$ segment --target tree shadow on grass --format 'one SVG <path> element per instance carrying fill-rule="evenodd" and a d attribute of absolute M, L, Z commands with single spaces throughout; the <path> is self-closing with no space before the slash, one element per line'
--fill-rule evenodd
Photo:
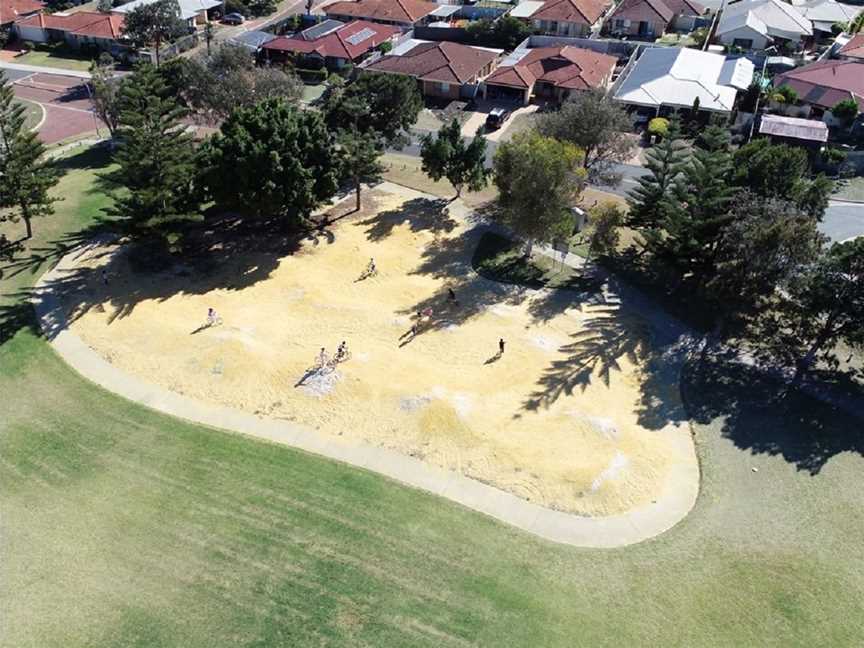
<path fill-rule="evenodd" d="M 407 223 L 413 232 L 427 231 L 436 234 L 452 232 L 458 224 L 447 212 L 448 201 L 439 199 L 415 198 L 405 202 L 397 209 L 381 212 L 373 215 L 359 223 L 367 227 L 366 234 L 370 241 L 380 241 L 391 235 L 393 230 L 400 225 Z"/>
<path fill-rule="evenodd" d="M 785 385 L 759 368 L 737 362 L 727 355 L 714 355 L 699 363 L 689 363 L 682 375 L 682 389 L 690 415 L 700 424 L 718 422 L 721 434 L 741 449 L 756 454 L 779 455 L 798 469 L 816 476 L 832 457 L 844 452 L 853 452 L 864 456 L 864 418 L 844 408 L 826 403 L 803 392 L 785 393 Z M 864 402 L 864 391 L 858 386 L 857 391 L 859 402 Z"/>

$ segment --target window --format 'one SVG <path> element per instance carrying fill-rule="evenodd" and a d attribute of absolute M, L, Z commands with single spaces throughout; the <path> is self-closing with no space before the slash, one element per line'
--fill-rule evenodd
<path fill-rule="evenodd" d="M 450 85 L 451 84 L 442 82 L 442 83 L 438 84 L 440 85 L 440 91 L 443 93 L 449 93 L 450 89 Z"/>
<path fill-rule="evenodd" d="M 733 40 L 733 47 L 739 47 L 743 49 L 751 49 L 753 45 L 753 39 L 739 39 L 737 38 Z"/>

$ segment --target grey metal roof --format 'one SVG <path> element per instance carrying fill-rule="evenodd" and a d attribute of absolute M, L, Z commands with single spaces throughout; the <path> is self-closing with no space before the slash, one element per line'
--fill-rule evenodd
<path fill-rule="evenodd" d="M 276 36 L 267 32 L 261 31 L 247 31 L 249 32 L 244 32 L 230 39 L 232 43 L 240 45 L 256 50 L 275 38 Z"/>

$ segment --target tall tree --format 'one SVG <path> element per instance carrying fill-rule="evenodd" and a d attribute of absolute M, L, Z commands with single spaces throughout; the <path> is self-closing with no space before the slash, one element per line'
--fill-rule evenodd
<path fill-rule="evenodd" d="M 138 47 L 146 47 L 153 46 L 155 50 L 155 61 L 157 68 L 160 64 L 160 49 L 163 43 L 175 40 L 187 32 L 187 23 L 182 20 L 180 6 L 177 0 L 157 0 L 157 2 L 139 5 L 125 15 L 124 36 Z"/>
<path fill-rule="evenodd" d="M 91 77 L 90 83 L 91 89 L 90 98 L 94 111 L 106 125 L 112 138 L 116 136 L 119 124 L 121 107 L 120 102 L 122 79 L 114 74 L 114 67 L 112 63 L 107 65 L 95 60 L 90 69 Z"/>
<path fill-rule="evenodd" d="M 582 165 L 582 151 L 573 144 L 546 137 L 532 131 L 527 131 L 500 145 L 494 157 L 494 180 L 499 192 L 497 219 L 527 242 L 526 250 L 529 255 L 535 242 L 545 243 L 558 239 L 567 239 L 573 233 L 574 221 L 572 207 L 577 203 L 587 175 Z"/>
<path fill-rule="evenodd" d="M 339 131 L 337 138 L 341 150 L 344 167 L 344 174 L 351 182 L 355 190 L 356 202 L 356 210 L 361 210 L 361 189 L 363 183 L 371 183 L 380 181 L 384 168 L 380 162 L 380 157 L 383 151 L 380 140 L 377 134 L 372 132 L 364 132 L 356 128 Z"/>
<path fill-rule="evenodd" d="M 620 240 L 620 228 L 623 224 L 625 219 L 623 212 L 615 202 L 607 201 L 591 207 L 588 213 L 588 258 L 593 258 L 599 256 L 610 256 L 615 254 Z"/>
<path fill-rule="evenodd" d="M 663 225 L 667 233 L 662 243 L 672 261 L 682 276 L 692 273 L 697 284 L 704 282 L 712 271 L 718 243 L 724 227 L 731 221 L 729 206 L 735 193 L 731 183 L 732 164 L 728 131 L 718 124 L 710 124 L 700 132 L 694 143 L 690 164 L 684 168 L 684 209 L 673 211 L 673 219 Z"/>
<path fill-rule="evenodd" d="M 445 178 L 456 188 L 455 200 L 460 197 L 465 186 L 471 191 L 481 191 L 488 182 L 488 174 L 485 168 L 486 140 L 477 134 L 470 143 L 466 145 L 461 133 L 461 126 L 455 117 L 449 125 L 442 126 L 435 138 L 430 133 L 423 137 L 421 145 L 422 170 L 435 181 Z"/>
<path fill-rule="evenodd" d="M 854 349 L 864 350 L 864 237 L 836 244 L 822 254 L 816 263 L 804 267 L 804 271 L 795 275 L 784 291 L 781 306 L 768 317 L 764 326 L 760 327 L 754 342 L 768 349 L 774 357 L 793 365 L 796 369 L 791 385 L 796 388 L 816 363 L 820 361 L 831 367 L 837 367 L 836 347 L 839 341 Z"/>
<path fill-rule="evenodd" d="M 673 228 L 682 217 L 684 200 L 686 193 L 685 174 L 690 162 L 690 154 L 687 146 L 680 138 L 680 129 L 677 119 L 669 122 L 668 135 L 656 145 L 647 151 L 645 166 L 649 173 L 638 178 L 638 186 L 631 191 L 628 197 L 629 206 L 628 225 L 640 231 L 645 241 L 646 247 L 653 252 L 663 251 L 664 228 Z"/>
<path fill-rule="evenodd" d="M 280 99 L 269 99 L 254 105 L 238 109 L 224 122 L 219 133 L 208 142 L 205 158 L 208 162 L 205 176 L 210 193 L 220 204 L 232 207 L 259 218 L 276 218 L 286 226 L 296 226 L 306 221 L 312 212 L 334 196 L 338 188 L 341 169 L 340 159 L 333 134 L 329 131 L 319 113 L 299 110 Z"/>
<path fill-rule="evenodd" d="M 766 139 L 756 139 L 737 150 L 734 155 L 735 184 L 747 188 L 764 197 L 790 200 L 816 217 L 822 219 L 833 185 L 828 179 L 820 176 L 811 179 L 809 161 L 806 151 L 800 148 L 781 144 L 777 146 Z"/>
<path fill-rule="evenodd" d="M 121 111 L 118 131 L 119 145 L 114 158 L 119 168 L 106 177 L 126 190 L 117 193 L 114 207 L 108 213 L 123 219 L 130 236 L 171 249 L 181 237 L 183 222 L 199 219 L 200 198 L 195 180 L 197 172 L 193 140 L 180 121 L 186 112 L 167 93 L 164 83 L 152 65 L 142 65 L 125 80 L 121 92 Z"/>
<path fill-rule="evenodd" d="M 254 105 L 266 99 L 282 98 L 291 103 L 298 101 L 302 94 L 302 82 L 292 70 L 272 67 L 258 67 L 247 49 L 241 46 L 225 43 L 214 49 L 212 55 L 200 57 L 175 59 L 163 66 L 166 75 L 179 98 L 207 123 L 217 123 L 225 120 L 236 108 Z"/>
<path fill-rule="evenodd" d="M 578 93 L 562 105 L 560 110 L 543 115 L 538 121 L 537 127 L 541 134 L 572 143 L 585 152 L 583 165 L 591 177 L 615 184 L 621 179 L 615 172 L 615 166 L 631 158 L 635 145 L 633 139 L 626 134 L 631 128 L 629 115 L 601 90 L 591 90 Z"/>
<path fill-rule="evenodd" d="M 714 271 L 704 287 L 702 300 L 712 307 L 715 326 L 715 335 L 719 338 L 733 325 L 747 324 L 774 299 L 777 289 L 818 256 L 824 238 L 818 233 L 816 219 L 802 213 L 794 203 L 775 199 L 766 199 L 747 190 L 739 193 L 731 207 L 733 219 L 723 230 L 715 257 Z"/>
<path fill-rule="evenodd" d="M 59 172 L 44 158 L 45 148 L 35 133 L 25 126 L 25 110 L 23 105 L 15 102 L 13 89 L 4 72 L 0 69 L 0 207 L 11 210 L 0 214 L 0 220 L 8 219 L 17 222 L 18 218 L 24 220 L 27 240 L 32 237 L 32 218 L 53 214 L 54 200 L 48 193 L 59 180 Z"/>
<path fill-rule="evenodd" d="M 409 76 L 386 74 L 363 74 L 341 92 L 333 93 L 323 107 L 326 121 L 330 128 L 336 130 L 354 121 L 358 110 L 363 112 L 358 122 L 362 131 L 374 131 L 380 134 L 387 146 L 399 147 L 405 143 L 407 132 L 414 124 L 424 104 L 415 80 Z"/>

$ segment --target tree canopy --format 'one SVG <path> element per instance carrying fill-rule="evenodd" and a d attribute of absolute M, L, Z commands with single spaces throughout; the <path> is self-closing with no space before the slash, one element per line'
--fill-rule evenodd
<path fill-rule="evenodd" d="M 582 165 L 583 151 L 571 143 L 559 141 L 532 131 L 527 131 L 500 145 L 494 157 L 494 180 L 499 192 L 497 219 L 512 230 L 517 236 L 527 241 L 529 250 L 533 242 L 548 242 L 558 239 L 567 239 L 573 233 L 574 219 L 572 208 L 577 202 L 585 182 L 586 174 Z"/>
<path fill-rule="evenodd" d="M 415 80 L 411 77 L 401 75 L 381 74 L 363 74 L 353 82 L 345 86 L 341 91 L 330 94 L 323 108 L 327 124 L 335 131 L 348 124 L 356 122 L 359 129 L 365 132 L 373 131 L 379 134 L 384 142 L 389 146 L 399 146 L 405 143 L 407 131 L 414 125 L 423 106 L 423 102 Z"/>
<path fill-rule="evenodd" d="M 139 5 L 126 14 L 124 24 L 124 36 L 139 47 L 153 46 L 155 50 L 155 60 L 158 68 L 160 62 L 160 49 L 163 43 L 170 42 L 187 33 L 187 23 L 182 20 L 180 7 L 177 0 L 157 0 L 157 2 Z"/>
<path fill-rule="evenodd" d="M 224 122 L 220 130 L 207 144 L 205 179 L 211 195 L 220 204 L 260 218 L 278 219 L 286 226 L 295 226 L 305 221 L 314 210 L 333 197 L 338 188 L 341 166 L 333 134 L 328 130 L 320 113 L 299 110 L 280 99 L 268 99 L 254 105 L 239 108 Z"/>
<path fill-rule="evenodd" d="M 186 113 L 167 93 L 164 83 L 152 65 L 142 65 L 124 81 L 121 91 L 121 110 L 118 129 L 119 145 L 113 157 L 119 168 L 106 177 L 124 189 L 116 194 L 115 204 L 108 212 L 121 219 L 131 236 L 173 250 L 178 247 L 184 222 L 199 219 L 200 194 L 196 182 L 197 169 L 193 140 L 180 120 Z"/>
<path fill-rule="evenodd" d="M 584 151 L 583 165 L 592 179 L 613 183 L 620 181 L 614 170 L 614 166 L 624 162 L 630 158 L 635 147 L 634 140 L 626 134 L 631 128 L 629 116 L 620 106 L 611 101 L 602 90 L 589 90 L 578 93 L 562 105 L 560 110 L 543 115 L 538 121 L 537 127 L 541 134 L 574 144 Z"/>
<path fill-rule="evenodd" d="M 59 180 L 58 171 L 44 158 L 45 148 L 34 132 L 25 126 L 25 107 L 15 101 L 13 89 L 4 72 L 0 69 L 0 206 L 9 210 L 0 213 L 0 220 L 24 220 L 27 239 L 32 238 L 32 218 L 53 214 L 53 199 L 48 192 Z"/>
<path fill-rule="evenodd" d="M 460 197 L 465 186 L 471 191 L 479 191 L 485 187 L 488 181 L 488 174 L 485 168 L 486 139 L 477 134 L 468 145 L 463 139 L 459 122 L 454 118 L 449 125 L 442 126 L 435 138 L 430 133 L 422 138 L 421 151 L 423 171 L 436 181 L 445 178 L 456 188 L 456 198 Z"/>

